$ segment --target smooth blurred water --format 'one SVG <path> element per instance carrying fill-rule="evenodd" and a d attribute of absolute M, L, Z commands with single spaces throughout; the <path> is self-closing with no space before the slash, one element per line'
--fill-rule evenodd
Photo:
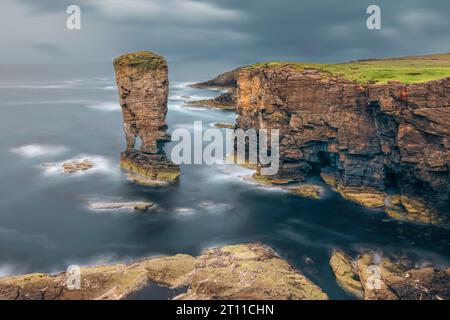
<path fill-rule="evenodd" d="M 449 232 L 438 228 L 404 223 L 393 220 L 380 211 L 366 209 L 345 200 L 328 190 L 325 198 L 319 201 L 304 199 L 279 190 L 264 188 L 245 181 L 241 176 L 249 174 L 248 170 L 228 165 L 182 165 L 180 183 L 164 189 L 144 188 L 129 182 L 119 168 L 119 154 L 125 147 L 121 121 L 121 115 L 113 80 L 104 77 L 66 81 L 14 82 L 2 81 L 0 85 L 0 151 L 0 276 L 32 272 L 55 272 L 64 270 L 71 264 L 85 265 L 129 260 L 157 255 L 170 255 L 178 253 L 199 254 L 205 247 L 254 241 L 260 241 L 270 246 L 321 287 L 333 298 L 349 298 L 336 284 L 328 263 L 332 248 L 339 248 L 353 254 L 365 249 L 393 252 L 413 258 L 419 266 L 431 262 L 439 267 L 450 263 Z M 193 120 L 203 120 L 205 129 L 216 122 L 233 122 L 236 114 L 228 111 L 188 108 L 182 106 L 184 100 L 212 97 L 219 93 L 214 91 L 192 89 L 174 81 L 171 85 L 168 119 L 169 131 L 178 128 L 192 128 Z M 156 208 L 146 213 L 137 213 L 130 211 L 93 211 L 87 207 L 88 201 L 144 201 L 155 202 Z M 97 164 L 95 169 L 78 174 L 68 175 L 41 166 L 42 163 L 62 161 L 82 157 L 92 158 Z"/>

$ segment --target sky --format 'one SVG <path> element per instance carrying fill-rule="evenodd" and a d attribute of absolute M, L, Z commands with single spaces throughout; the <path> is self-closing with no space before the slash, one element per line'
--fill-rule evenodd
<path fill-rule="evenodd" d="M 2 0 L 0 24 L 0 77 L 5 78 L 42 77 L 52 75 L 61 78 L 99 75 L 97 76 L 113 76 L 112 60 L 123 53 L 148 50 L 161 54 L 168 60 L 171 80 L 180 81 L 206 80 L 218 74 L 236 67 L 260 61 L 272 61 L 339 62 L 358 59 L 450 52 L 450 1 L 446 0 L 156 0 Z M 381 9 L 382 30 L 369 30 L 366 26 L 368 5 L 378 5 Z M 66 25 L 68 5 L 78 5 L 81 10 L 81 30 L 67 30 Z"/>

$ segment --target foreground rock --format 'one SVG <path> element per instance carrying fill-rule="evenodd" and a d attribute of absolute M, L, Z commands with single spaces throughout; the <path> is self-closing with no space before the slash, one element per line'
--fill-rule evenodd
<path fill-rule="evenodd" d="M 450 268 L 443 270 L 438 270 L 431 268 L 416 269 L 402 262 L 396 262 L 392 259 L 385 257 L 380 258 L 378 255 L 372 252 L 365 252 L 355 261 L 341 251 L 334 251 L 330 261 L 331 267 L 336 277 L 337 282 L 343 289 L 359 298 L 363 298 L 367 300 L 446 300 L 450 299 Z"/>
<path fill-rule="evenodd" d="M 166 132 L 167 128 L 165 120 L 167 112 L 168 88 L 168 69 L 167 64 L 163 57 L 150 52 L 139 52 L 124 55 L 114 60 L 116 78 L 122 110 L 127 149 L 121 155 L 121 166 L 127 172 L 130 179 L 137 183 L 145 185 L 165 185 L 176 181 L 179 176 L 179 167 L 170 162 L 166 156 L 163 149 L 164 143 L 170 141 L 170 135 Z M 138 150 L 137 139 L 141 144 Z"/>
<path fill-rule="evenodd" d="M 81 269 L 81 290 L 69 290 L 66 285 L 67 274 L 63 273 L 53 276 L 46 274 L 32 274 L 14 277 L 8 277 L 0 279 L 0 299 L 19 300 L 25 299 L 42 300 L 95 299 L 125 299 L 129 295 L 147 287 L 152 283 L 174 288 L 188 287 L 184 292 L 175 299 L 299 299 L 304 300 L 329 298 L 324 292 L 274 253 L 270 248 L 260 244 L 244 244 L 205 250 L 201 255 L 195 258 L 187 255 L 146 259 L 134 263 L 105 266 L 86 267 Z"/>
<path fill-rule="evenodd" d="M 387 65 L 392 71 L 392 79 L 398 79 L 396 72 L 401 73 L 406 62 L 414 66 L 411 72 L 403 75 L 407 80 L 414 76 L 432 73 L 442 65 L 450 65 L 450 54 L 437 56 L 358 62 L 332 66 L 282 63 L 260 64 L 241 69 L 237 74 L 237 129 L 280 129 L 280 171 L 270 179 L 277 181 L 284 180 L 302 181 L 316 168 L 322 169 L 322 178 L 346 198 L 371 208 L 386 208 L 386 190 L 395 190 L 401 197 L 396 216 L 407 216 L 403 220 L 450 226 L 450 126 L 450 77 L 442 70 L 442 75 L 423 82 L 389 82 L 389 78 L 376 83 L 355 78 L 354 74 L 365 75 L 364 69 L 381 70 Z M 333 68 L 345 70 L 347 74 L 333 72 Z"/>

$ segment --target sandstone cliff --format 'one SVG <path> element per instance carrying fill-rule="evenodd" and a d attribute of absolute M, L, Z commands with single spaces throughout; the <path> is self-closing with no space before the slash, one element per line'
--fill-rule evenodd
<path fill-rule="evenodd" d="M 371 207 L 386 207 L 387 212 L 397 218 L 436 224 L 448 224 L 450 220 L 449 204 L 450 194 L 450 67 L 445 64 L 435 78 L 427 76 L 438 68 L 430 70 L 417 67 L 414 58 L 389 62 L 389 69 L 382 69 L 377 61 L 339 66 L 296 65 L 287 63 L 261 64 L 242 69 L 237 76 L 237 123 L 239 128 L 267 128 L 280 129 L 280 147 L 281 167 L 278 175 L 268 178 L 277 181 L 301 181 L 315 170 L 320 171 L 324 180 L 331 185 L 345 197 Z M 368 74 L 384 75 L 387 70 L 394 70 L 392 78 L 396 80 L 403 71 L 406 83 L 390 81 L 388 76 L 381 81 L 359 81 L 358 76 L 362 77 Z M 438 64 L 450 63 L 450 55 L 421 57 L 419 62 L 427 67 L 436 60 Z M 419 76 L 427 75 L 425 83 Z"/>
<path fill-rule="evenodd" d="M 164 153 L 163 147 L 165 142 L 170 141 L 170 135 L 166 132 L 167 126 L 165 120 L 167 112 L 168 88 L 168 69 L 167 64 L 163 57 L 150 52 L 140 52 L 123 55 L 114 60 L 116 78 L 122 110 L 127 149 L 121 154 L 121 166 L 128 172 L 131 179 L 138 183 L 146 185 L 163 184 L 174 181 L 179 177 L 179 168 L 170 162 Z"/>

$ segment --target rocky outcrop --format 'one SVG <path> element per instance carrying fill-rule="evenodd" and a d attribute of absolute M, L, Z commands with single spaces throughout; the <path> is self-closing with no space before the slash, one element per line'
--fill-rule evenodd
<path fill-rule="evenodd" d="M 212 99 L 208 99 L 191 101 L 186 102 L 186 104 L 194 106 L 212 108 L 227 110 L 235 110 L 236 106 L 236 89 L 232 88 L 226 92 Z"/>
<path fill-rule="evenodd" d="M 450 125 L 450 77 L 423 83 L 404 84 L 399 82 L 377 83 L 362 83 L 315 68 L 301 68 L 288 64 L 282 64 L 275 67 L 265 66 L 243 68 L 237 75 L 237 127 L 245 129 L 252 128 L 280 129 L 280 169 L 278 174 L 268 178 L 274 180 L 301 181 L 313 172 L 320 171 L 323 179 L 348 199 L 358 202 L 369 207 L 386 207 L 388 193 L 400 194 L 394 211 L 405 220 L 448 225 L 450 220 Z"/>
<path fill-rule="evenodd" d="M 356 265 L 350 256 L 347 255 L 343 252 L 335 249 L 330 260 L 330 265 L 334 274 L 336 278 L 337 283 L 347 292 L 351 294 L 360 299 L 362 299 L 364 295 L 363 289 L 359 275 L 359 272 Z"/>
<path fill-rule="evenodd" d="M 177 180 L 179 175 L 179 168 L 168 160 L 163 149 L 164 143 L 170 141 L 170 135 L 166 132 L 167 128 L 165 120 L 167 112 L 168 88 L 168 69 L 167 64 L 163 57 L 150 52 L 140 52 L 123 55 L 114 60 L 116 78 L 122 110 L 127 147 L 121 155 L 121 167 L 128 172 L 130 179 L 144 185 L 155 185 L 166 184 Z"/>
<path fill-rule="evenodd" d="M 341 251 L 334 251 L 330 261 L 331 267 L 336 277 L 337 282 L 343 289 L 359 298 L 363 298 L 366 300 L 446 300 L 450 299 L 450 290 L 448 285 L 450 282 L 450 268 L 443 270 L 439 270 L 428 267 L 419 269 L 415 268 L 407 261 L 395 261 L 395 259 L 387 257 L 383 257 L 373 252 L 363 252 L 356 261 Z"/>
<path fill-rule="evenodd" d="M 245 67 L 241 67 L 221 74 L 210 80 L 203 82 L 193 84 L 189 85 L 194 88 L 198 88 L 202 89 L 204 88 L 215 89 L 236 88 L 237 84 L 237 77 L 238 73 Z"/>
<path fill-rule="evenodd" d="M 328 299 L 327 295 L 318 287 L 298 272 L 269 248 L 256 242 L 251 244 L 227 246 L 219 248 L 208 249 L 196 258 L 188 255 L 180 254 L 170 257 L 151 258 L 128 264 L 122 264 L 81 268 L 80 277 L 80 289 L 70 290 L 67 286 L 68 274 L 62 273 L 57 275 L 41 274 L 32 274 L 21 276 L 0 278 L 0 299 L 22 300 L 117 299 L 125 299 L 141 291 L 145 299 L 144 290 L 148 289 L 153 284 L 183 289 L 181 294 L 174 299 L 288 299 L 315 300 Z"/>
<path fill-rule="evenodd" d="M 213 79 L 204 82 L 196 83 L 189 86 L 194 88 L 205 89 L 218 89 L 222 90 L 226 89 L 228 91 L 212 99 L 208 99 L 188 102 L 189 105 L 193 105 L 197 106 L 206 107 L 216 108 L 228 110 L 235 110 L 236 106 L 236 99 L 237 77 L 240 71 L 241 71 L 246 67 L 240 67 L 228 72 L 219 75 Z"/>

